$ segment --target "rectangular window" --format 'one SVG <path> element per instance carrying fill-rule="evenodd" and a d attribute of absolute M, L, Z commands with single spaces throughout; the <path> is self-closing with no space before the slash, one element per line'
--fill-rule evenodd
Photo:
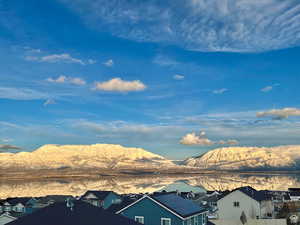
<path fill-rule="evenodd" d="M 135 221 L 139 223 L 144 224 L 144 217 L 142 216 L 135 216 Z"/>
<path fill-rule="evenodd" d="M 205 212 L 202 217 L 202 224 L 205 225 L 206 223 L 206 218 L 207 216 Z"/>
<path fill-rule="evenodd" d="M 194 225 L 198 225 L 198 216 L 195 216 L 194 219 Z"/>
<path fill-rule="evenodd" d="M 239 202 L 235 202 L 233 203 L 234 207 L 240 207 L 240 203 Z"/>
<path fill-rule="evenodd" d="M 161 218 L 161 225 L 171 225 L 171 219 L 169 218 Z"/>
<path fill-rule="evenodd" d="M 192 225 L 191 218 L 190 218 L 188 219 L 187 220 L 187 225 Z"/>

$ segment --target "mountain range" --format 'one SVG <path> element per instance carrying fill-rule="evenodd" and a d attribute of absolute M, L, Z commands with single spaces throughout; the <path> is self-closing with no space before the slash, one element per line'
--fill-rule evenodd
<path fill-rule="evenodd" d="M 180 163 L 175 163 L 159 155 L 152 153 L 141 148 L 130 148 L 119 145 L 109 144 L 79 145 L 45 145 L 32 152 L 6 153 L 0 153 L 0 169 L 15 170 L 19 171 L 26 170 L 39 170 L 44 169 L 53 170 L 76 169 L 74 170 L 97 169 L 106 169 L 106 171 L 122 171 L 126 170 L 135 171 L 154 171 L 163 173 L 166 170 L 184 173 L 189 172 L 199 172 L 204 170 L 215 171 L 288 171 L 300 169 L 300 146 L 296 145 L 272 147 L 230 147 L 214 149 L 197 157 L 192 157 L 187 159 Z"/>
<path fill-rule="evenodd" d="M 253 171 L 288 170 L 300 170 L 300 145 L 291 145 L 289 146 L 265 147 L 234 147 L 220 148 L 212 150 L 204 154 L 197 157 L 193 157 L 186 160 L 184 162 L 185 165 L 202 169 L 210 170 L 247 171 Z"/>
<path fill-rule="evenodd" d="M 128 148 L 120 145 L 106 144 L 95 144 L 93 145 L 45 145 L 32 152 L 6 153 L 0 153 L 0 169 L 64 169 L 68 168 L 75 169 L 82 169 L 93 168 L 114 170 L 115 169 L 122 169 L 131 168 L 129 169 L 154 168 L 158 169 L 161 167 L 177 167 L 172 162 L 159 155 L 152 153 L 140 148 Z"/>

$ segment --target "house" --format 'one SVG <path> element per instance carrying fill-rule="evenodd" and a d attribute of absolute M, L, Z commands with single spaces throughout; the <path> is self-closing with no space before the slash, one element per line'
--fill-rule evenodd
<path fill-rule="evenodd" d="M 127 206 L 131 204 L 140 198 L 132 198 L 125 196 L 127 197 L 123 197 L 122 195 L 122 201 L 118 203 L 112 204 L 106 209 L 106 210 L 110 212 L 115 213 Z"/>
<path fill-rule="evenodd" d="M 15 198 L 9 198 L 0 202 L 0 213 L 3 212 L 7 212 L 24 213 L 30 213 L 32 207 L 37 200 L 35 198 L 27 197 L 19 197 Z"/>
<path fill-rule="evenodd" d="M 95 191 L 89 190 L 82 196 L 81 196 L 80 200 L 87 202 L 95 206 L 104 208 L 105 209 L 109 208 L 112 204 L 120 203 L 122 200 L 121 196 L 112 191 Z"/>
<path fill-rule="evenodd" d="M 239 220 L 243 211 L 248 219 L 255 219 L 272 218 L 274 215 L 274 206 L 270 196 L 267 191 L 258 191 L 250 187 L 242 187 L 234 190 L 220 198 L 217 203 L 218 209 L 218 215 L 219 219 L 226 220 Z"/>
<path fill-rule="evenodd" d="M 17 198 L 10 198 L 6 200 L 11 206 L 11 211 L 19 213 L 25 213 L 30 211 L 30 209 L 36 200 L 37 199 L 35 199 L 31 197 L 19 197 Z"/>
<path fill-rule="evenodd" d="M 54 203 L 33 213 L 20 218 L 7 224 L 8 225 L 72 225 L 110 225 L 141 225 L 136 222 L 125 217 L 108 212 L 102 209 L 103 208 L 96 207 L 88 203 L 81 201 L 68 201 L 66 202 Z"/>
<path fill-rule="evenodd" d="M 289 192 L 289 194 L 288 194 L 290 198 L 291 201 L 299 201 L 300 199 L 300 192 L 294 191 L 293 192 Z"/>
<path fill-rule="evenodd" d="M 159 193 L 161 194 L 146 195 L 134 202 L 125 207 L 116 213 L 134 220 L 140 223 L 148 225 L 158 225 L 156 224 L 165 225 L 207 225 L 207 217 L 206 215 L 207 211 L 198 205 L 189 200 L 183 198 L 174 193 Z"/>
<path fill-rule="evenodd" d="M 1 200 L 0 203 L 0 213 L 7 212 L 8 212 L 12 211 L 12 207 L 10 203 L 5 200 Z"/>
<path fill-rule="evenodd" d="M 64 202 L 69 199 L 75 200 L 75 198 L 71 195 L 46 195 L 48 196 L 39 197 L 35 203 L 34 206 L 34 208 L 43 208 L 55 203 Z"/>
<path fill-rule="evenodd" d="M 17 218 L 11 215 L 9 214 L 11 213 L 6 212 L 0 215 L 0 225 L 4 225 L 17 219 Z"/>

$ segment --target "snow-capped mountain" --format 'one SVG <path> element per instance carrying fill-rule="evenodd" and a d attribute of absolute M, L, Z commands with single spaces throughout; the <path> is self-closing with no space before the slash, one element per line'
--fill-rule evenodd
<path fill-rule="evenodd" d="M 296 145 L 292 146 L 264 147 L 235 147 L 219 148 L 208 152 L 198 157 L 190 158 L 186 160 L 184 164 L 188 166 L 198 167 L 202 169 L 221 170 L 293 170 L 300 169 L 300 145 Z"/>
<path fill-rule="evenodd" d="M 28 169 L 54 169 L 69 168 L 73 169 L 96 168 L 114 169 L 123 168 L 158 168 L 163 167 L 165 168 L 177 166 L 170 161 L 159 155 L 151 153 L 141 148 L 128 148 L 120 145 L 106 144 L 95 144 L 93 145 L 45 145 L 32 152 L 8 153 L 0 153 L 0 169 L 17 169 L 21 168 Z"/>

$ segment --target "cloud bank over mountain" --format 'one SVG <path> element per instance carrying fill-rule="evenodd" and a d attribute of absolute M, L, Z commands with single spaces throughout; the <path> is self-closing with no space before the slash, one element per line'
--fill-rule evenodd
<path fill-rule="evenodd" d="M 300 45 L 300 38 L 299 34 L 300 24 L 300 3 L 296 0 L 287 1 L 271 0 L 254 1 L 252 0 L 213 0 L 209 1 L 201 0 L 189 0 L 185 1 L 177 0 L 156 1 L 158 0 L 145 1 L 113 0 L 109 1 L 103 0 L 60 0 L 66 5 L 79 14 L 87 25 L 93 28 L 100 29 L 104 28 L 110 31 L 113 35 L 137 41 L 146 42 L 157 42 L 177 45 L 189 50 L 215 52 L 215 51 L 234 52 L 255 52 L 286 48 Z"/>
<path fill-rule="evenodd" d="M 219 145 L 237 145 L 239 142 L 236 140 L 232 139 L 224 141 L 224 140 L 217 141 L 213 141 L 209 139 L 206 137 L 206 133 L 203 131 L 201 131 L 199 135 L 193 132 L 194 133 L 189 133 L 182 137 L 182 138 L 180 141 L 181 144 L 186 145 L 195 145 L 202 146 Z"/>

